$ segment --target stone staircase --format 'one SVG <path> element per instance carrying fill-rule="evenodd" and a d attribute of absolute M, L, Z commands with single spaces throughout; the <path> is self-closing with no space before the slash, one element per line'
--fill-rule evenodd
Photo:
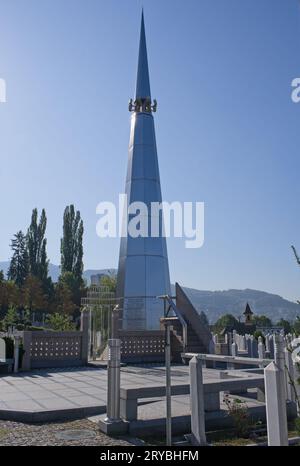
<path fill-rule="evenodd" d="M 170 328 L 171 332 L 171 342 L 172 362 L 182 363 L 181 353 L 184 351 L 183 346 L 183 330 L 178 318 L 174 317 L 171 324 Z M 202 341 L 201 341 L 191 325 L 187 321 L 187 345 L 185 349 L 185 352 L 203 353 L 207 352 L 206 348 Z"/>
<path fill-rule="evenodd" d="M 202 353 L 206 354 L 210 352 L 210 344 L 212 340 L 212 336 L 208 326 L 196 309 L 194 307 L 178 283 L 176 283 L 176 306 L 172 298 L 169 298 L 169 303 L 173 310 L 173 317 L 168 317 L 169 322 L 171 322 L 170 328 L 171 332 L 171 346 L 172 362 L 182 362 L 181 353 L 185 352 L 194 353 Z M 184 349 L 184 337 L 183 324 L 186 328 L 186 346 Z"/>

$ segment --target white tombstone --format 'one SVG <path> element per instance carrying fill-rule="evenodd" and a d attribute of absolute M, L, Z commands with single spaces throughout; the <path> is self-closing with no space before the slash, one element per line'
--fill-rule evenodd
<path fill-rule="evenodd" d="M 252 336 L 251 338 L 252 346 L 252 357 L 254 358 L 258 358 L 258 343 L 256 339 Z"/>
<path fill-rule="evenodd" d="M 259 337 L 258 340 L 258 355 L 259 359 L 265 359 L 265 347 L 263 343 L 262 337 Z M 265 367 L 262 365 L 264 364 L 260 365 L 260 367 Z"/>
<path fill-rule="evenodd" d="M 269 335 L 265 335 L 265 344 L 266 352 L 270 352 L 270 344 Z"/>
<path fill-rule="evenodd" d="M 205 424 L 204 397 L 203 381 L 202 366 L 202 360 L 194 356 L 191 360 L 189 364 L 190 380 L 190 398 L 191 420 L 191 443 L 194 445 L 206 445 Z"/>
<path fill-rule="evenodd" d="M 102 339 L 102 335 L 100 331 L 97 331 L 96 334 L 96 344 L 97 348 L 100 348 L 101 347 Z"/>
<path fill-rule="evenodd" d="M 4 339 L 2 338 L 0 338 L 0 360 L 1 362 L 5 362 L 6 360 L 6 344 Z"/>
<path fill-rule="evenodd" d="M 300 416 L 300 395 L 300 384 L 296 382 L 295 384 L 296 396 L 295 396 L 297 403 L 297 412 L 299 418 Z M 300 380 L 300 371 L 296 365 L 294 365 L 294 380 L 296 381 Z"/>
<path fill-rule="evenodd" d="M 284 343 L 282 335 L 278 334 L 274 334 L 274 359 L 276 364 L 283 375 L 281 378 L 282 388 L 285 398 L 286 401 L 287 397 L 287 390 L 286 381 L 287 377 L 285 365 L 286 363 L 285 358 L 284 347 Z"/>
<path fill-rule="evenodd" d="M 240 350 L 245 351 L 246 349 L 246 337 L 242 335 L 241 337 L 240 335 L 239 348 Z"/>
<path fill-rule="evenodd" d="M 292 351 L 291 356 L 293 364 L 294 382 L 294 387 L 295 397 L 297 404 L 297 412 L 299 417 L 300 415 L 300 385 L 298 382 L 300 379 L 300 372 L 299 368 L 300 358 L 300 337 L 294 337 L 291 343 L 291 347 Z"/>
<path fill-rule="evenodd" d="M 296 398 L 295 389 L 293 385 L 297 383 L 295 379 L 294 365 L 293 364 L 292 355 L 290 351 L 286 348 L 284 350 L 285 359 L 286 377 L 286 389 L 287 399 L 296 402 Z"/>
<path fill-rule="evenodd" d="M 233 341 L 232 334 L 231 332 L 230 332 L 226 335 L 228 335 L 228 340 L 227 338 L 228 346 L 230 349 Z"/>
<path fill-rule="evenodd" d="M 232 334 L 233 340 L 233 342 L 237 342 L 237 339 L 238 335 L 236 330 L 233 330 Z"/>
<path fill-rule="evenodd" d="M 286 402 L 285 391 L 283 390 L 284 372 L 278 367 L 276 363 L 272 362 L 265 368 L 264 374 L 265 378 L 266 413 L 267 417 L 268 445 L 271 446 L 288 446 L 288 430 L 287 423 Z"/>
<path fill-rule="evenodd" d="M 238 350 L 238 348 L 237 343 L 233 342 L 235 343 L 232 343 L 231 348 L 231 355 L 233 356 L 237 356 Z"/>
<path fill-rule="evenodd" d="M 213 338 L 211 338 L 209 342 L 209 354 L 215 354 L 215 344 Z"/>

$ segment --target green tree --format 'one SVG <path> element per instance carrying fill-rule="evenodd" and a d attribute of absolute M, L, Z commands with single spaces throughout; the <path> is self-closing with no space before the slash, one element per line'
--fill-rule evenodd
<path fill-rule="evenodd" d="M 36 311 L 45 310 L 48 305 L 47 298 L 44 292 L 41 280 L 33 275 L 30 274 L 26 279 L 24 284 L 22 288 L 22 305 L 30 311 Z"/>
<path fill-rule="evenodd" d="M 19 287 L 22 286 L 29 272 L 29 260 L 26 242 L 26 237 L 20 230 L 14 237 L 11 242 L 11 248 L 13 253 L 8 272 L 8 278 L 16 283 Z"/>
<path fill-rule="evenodd" d="M 82 277 L 83 271 L 83 237 L 84 229 L 79 210 L 75 212 L 74 205 L 70 205 L 65 208 L 63 219 L 63 236 L 61 240 L 61 273 L 69 272 L 73 273 L 78 285 L 81 285 L 83 281 Z"/>
<path fill-rule="evenodd" d="M 218 319 L 215 324 L 215 328 L 219 331 L 226 327 L 231 327 L 236 330 L 240 329 L 239 328 L 239 323 L 237 319 L 231 314 L 225 314 Z"/>
<path fill-rule="evenodd" d="M 86 295 L 86 288 L 83 280 L 78 283 L 78 280 L 72 272 L 64 272 L 59 278 L 58 287 L 62 288 L 70 293 L 70 298 L 74 305 L 74 311 L 79 311 L 81 304 L 81 298 Z"/>
<path fill-rule="evenodd" d="M 46 321 L 50 328 L 55 331 L 71 331 L 75 330 L 75 326 L 73 322 L 71 322 L 70 317 L 63 315 L 59 313 L 54 313 L 48 317 L 47 321 Z"/>
<path fill-rule="evenodd" d="M 47 242 L 45 236 L 47 221 L 45 210 L 43 209 L 40 216 L 40 220 L 38 222 L 38 212 L 36 208 L 32 212 L 31 222 L 27 234 L 27 243 L 29 258 L 29 268 L 31 275 L 39 278 L 42 282 L 45 287 L 48 283 L 48 272 L 49 262 L 47 258 L 46 248 Z"/>
<path fill-rule="evenodd" d="M 6 312 L 10 306 L 19 307 L 20 305 L 20 293 L 21 293 L 20 289 L 16 284 L 14 281 L 9 281 L 3 280 L 0 284 L 0 308 L 2 312 Z"/>
<path fill-rule="evenodd" d="M 291 325 L 289 321 L 283 318 L 281 318 L 276 324 L 276 326 L 279 326 L 283 328 L 285 333 L 286 334 L 291 332 Z"/>
<path fill-rule="evenodd" d="M 115 273 L 113 272 L 115 271 L 109 271 L 108 274 L 102 277 L 100 283 L 102 285 L 108 287 L 110 292 L 116 292 L 117 278 Z"/>
<path fill-rule="evenodd" d="M 293 324 L 293 329 L 297 336 L 299 336 L 300 334 L 300 316 L 297 316 L 296 319 Z"/>
<path fill-rule="evenodd" d="M 22 323 L 26 326 L 31 326 L 31 313 L 29 308 L 25 307 L 24 313 L 23 314 Z"/>
<path fill-rule="evenodd" d="M 2 322 L 5 329 L 6 330 L 11 326 L 13 326 L 17 324 L 18 320 L 18 316 L 15 307 L 11 306 L 8 310 L 7 313 Z"/>
<path fill-rule="evenodd" d="M 264 327 L 270 327 L 273 325 L 271 319 L 264 315 L 254 315 L 253 318 L 253 322 L 257 325 L 255 326 Z"/>

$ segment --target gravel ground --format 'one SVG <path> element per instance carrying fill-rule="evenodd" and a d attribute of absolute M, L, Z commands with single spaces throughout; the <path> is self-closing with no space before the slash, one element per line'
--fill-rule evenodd
<path fill-rule="evenodd" d="M 73 421 L 56 423 L 30 424 L 25 424 L 17 422 L 7 421 L 0 421 L 0 446 L 49 446 L 53 445 L 64 446 L 127 446 L 131 444 L 124 440 L 118 439 L 112 439 L 99 431 L 97 424 L 87 419 Z M 68 440 L 60 437 L 66 436 L 69 431 L 78 431 L 83 429 L 86 433 L 85 438 L 73 440 Z"/>

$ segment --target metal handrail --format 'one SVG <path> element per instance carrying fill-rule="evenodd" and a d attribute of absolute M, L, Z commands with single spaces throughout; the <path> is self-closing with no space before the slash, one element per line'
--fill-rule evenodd
<path fill-rule="evenodd" d="M 179 309 L 178 309 L 174 303 L 172 298 L 168 295 L 162 295 L 164 296 L 159 296 L 157 297 L 163 299 L 168 302 L 169 306 L 166 316 L 166 318 L 171 308 L 173 310 L 180 323 L 182 327 L 183 333 L 183 347 L 186 348 L 187 346 L 187 324 Z"/>

